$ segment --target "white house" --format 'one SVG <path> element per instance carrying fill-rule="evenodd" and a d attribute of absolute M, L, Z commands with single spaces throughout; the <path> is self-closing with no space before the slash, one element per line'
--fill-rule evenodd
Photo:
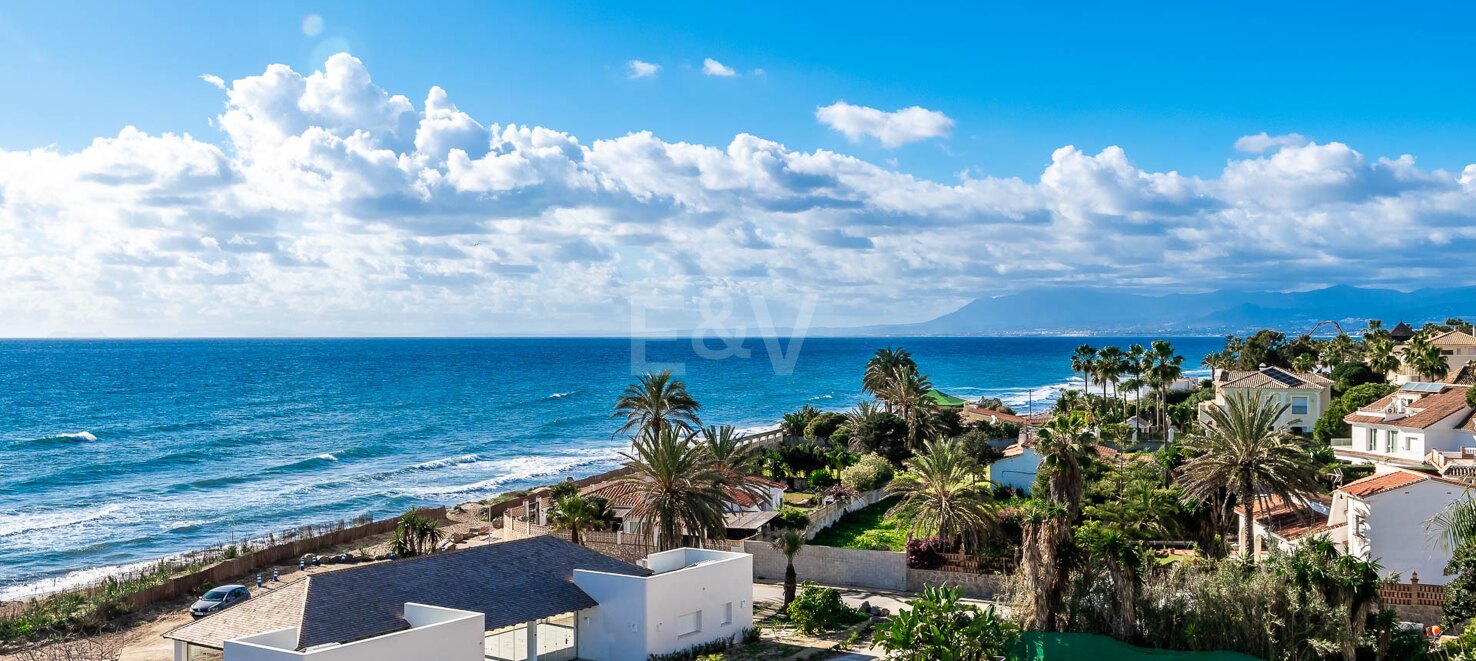
<path fill-rule="evenodd" d="M 1449 374 L 1454 374 L 1476 359 L 1476 336 L 1456 329 L 1431 336 L 1428 341 L 1435 346 L 1445 358 Z M 1402 363 L 1393 377 L 1394 382 L 1399 384 L 1424 381 L 1423 377 L 1418 376 L 1409 365 Z M 1401 355 L 1402 351 L 1396 349 L 1396 355 Z"/>
<path fill-rule="evenodd" d="M 1012 488 L 1028 494 L 1036 479 L 1042 459 L 1041 455 L 1036 452 L 1034 439 L 1030 436 L 1029 440 L 1018 442 L 1003 449 L 1004 457 L 988 465 L 988 478 L 994 485 Z M 1119 454 L 1117 450 L 1101 445 L 1092 446 L 1099 458 L 1108 459 L 1115 457 Z"/>
<path fill-rule="evenodd" d="M 1258 558 L 1274 550 L 1289 550 L 1306 539 L 1329 533 L 1333 527 L 1328 524 L 1331 501 L 1326 498 L 1285 499 L 1278 497 L 1260 498 L 1256 504 L 1255 520 L 1252 529 L 1252 546 Z M 1242 506 L 1236 505 L 1237 526 L 1244 522 L 1245 512 Z"/>
<path fill-rule="evenodd" d="M 1470 386 L 1435 383 L 1409 382 L 1392 394 L 1354 412 L 1343 418 L 1351 427 L 1350 446 L 1333 448 L 1340 459 L 1357 463 L 1374 463 L 1384 468 L 1434 466 L 1444 474 L 1469 474 L 1476 465 L 1476 431 L 1472 418 L 1473 409 L 1466 404 L 1466 395 Z"/>
<path fill-rule="evenodd" d="M 1267 398 L 1288 407 L 1277 423 L 1299 434 L 1309 434 L 1313 426 L 1332 399 L 1332 381 L 1317 374 L 1295 372 L 1275 367 L 1263 367 L 1253 371 L 1215 370 L 1212 379 L 1215 389 L 1215 398 L 1199 404 L 1199 418 L 1202 424 L 1210 420 L 1209 411 L 1217 407 L 1225 407 L 1228 397 L 1246 393 L 1254 397 Z"/>
<path fill-rule="evenodd" d="M 752 625 L 752 555 L 688 548 L 653 554 L 639 567 L 547 535 L 406 559 L 324 571 L 291 582 L 164 634 L 174 642 L 175 661 L 380 661 L 565 660 L 636 661 L 716 640 L 733 638 Z"/>
<path fill-rule="evenodd" d="M 1328 523 L 1332 540 L 1342 546 L 1348 554 L 1378 561 L 1387 575 L 1397 575 L 1402 583 L 1417 578 L 1420 583 L 1444 585 L 1449 579 L 1444 570 L 1450 554 L 1431 538 L 1425 524 L 1450 504 L 1465 497 L 1471 485 L 1460 481 L 1404 469 L 1397 469 L 1351 482 L 1334 492 Z"/>

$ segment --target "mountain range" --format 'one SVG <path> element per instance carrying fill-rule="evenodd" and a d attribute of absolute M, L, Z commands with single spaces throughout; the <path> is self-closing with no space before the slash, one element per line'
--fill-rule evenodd
<path fill-rule="evenodd" d="M 1348 286 L 1335 286 L 1314 290 L 1286 292 L 1218 291 L 1203 293 L 1152 295 L 1102 288 L 1050 288 L 973 300 L 957 310 L 925 322 L 846 329 L 857 335 L 905 336 L 950 335 L 1115 335 L 1149 333 L 1200 335 L 1252 332 L 1267 327 L 1292 334 L 1308 333 L 1321 321 L 1336 321 L 1352 334 L 1370 319 L 1382 319 L 1388 328 L 1403 320 L 1417 327 L 1428 321 L 1441 322 L 1450 317 L 1476 318 L 1476 287 L 1430 288 L 1409 291 Z"/>

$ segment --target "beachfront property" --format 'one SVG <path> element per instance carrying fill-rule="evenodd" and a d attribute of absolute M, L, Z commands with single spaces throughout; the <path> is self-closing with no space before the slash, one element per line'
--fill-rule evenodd
<path fill-rule="evenodd" d="M 1423 584 L 1442 585 L 1452 578 L 1443 573 L 1451 554 L 1430 538 L 1425 523 L 1452 503 L 1465 497 L 1472 484 L 1407 469 L 1393 469 L 1342 485 L 1328 498 L 1286 500 L 1274 497 L 1258 501 L 1254 529 L 1254 549 L 1259 557 L 1275 550 L 1285 551 L 1309 539 L 1324 535 L 1346 554 L 1379 562 L 1385 576 L 1397 576 L 1401 582 L 1416 581 Z M 1237 506 L 1237 521 L 1244 521 L 1244 509 Z"/>
<path fill-rule="evenodd" d="M 1445 359 L 1448 371 L 1447 376 L 1457 373 L 1476 359 L 1476 336 L 1459 330 L 1451 330 L 1431 336 L 1428 342 L 1436 347 Z M 1412 367 L 1401 360 L 1400 366 L 1391 376 L 1391 380 L 1397 384 L 1426 381 L 1431 380 L 1417 375 Z M 1402 348 L 1407 339 L 1396 348 L 1395 355 L 1402 356 Z"/>
<path fill-rule="evenodd" d="M 675 652 L 703 643 L 737 636 L 752 626 L 752 555 L 686 548 L 651 554 L 641 565 L 627 563 L 549 535 L 313 574 L 164 634 L 174 642 L 174 661 L 392 661 L 572 660 L 644 661 L 649 655 Z"/>
<path fill-rule="evenodd" d="M 1467 476 L 1476 474 L 1476 423 L 1473 419 L 1473 409 L 1466 403 L 1466 394 L 1471 386 L 1436 383 L 1407 382 L 1397 391 L 1344 417 L 1351 427 L 1351 437 L 1346 445 L 1334 445 L 1335 455 L 1340 459 L 1355 463 L 1373 463 L 1380 469 L 1435 467 L 1443 475 Z"/>
<path fill-rule="evenodd" d="M 754 489 L 724 488 L 725 500 L 724 507 L 729 539 L 744 539 L 766 530 L 769 523 L 777 514 L 787 488 L 784 483 L 757 476 L 749 476 L 749 480 L 760 488 Z M 644 535 L 648 525 L 629 514 L 642 498 L 638 484 L 616 479 L 590 484 L 580 489 L 580 495 L 600 497 L 606 501 L 616 521 L 614 528 L 627 535 Z M 548 526 L 548 513 L 552 505 L 550 498 L 545 496 L 528 500 L 524 518 L 542 526 Z"/>
<path fill-rule="evenodd" d="M 1215 389 L 1214 399 L 1199 403 L 1198 418 L 1202 425 L 1211 421 L 1210 410 L 1225 406 L 1228 397 L 1246 394 L 1256 398 L 1268 398 L 1287 407 L 1277 423 L 1298 434 L 1309 435 L 1313 426 L 1332 399 L 1332 381 L 1320 375 L 1309 373 L 1301 373 L 1276 367 L 1263 366 L 1256 370 L 1244 371 L 1217 369 L 1213 371 L 1211 381 Z"/>

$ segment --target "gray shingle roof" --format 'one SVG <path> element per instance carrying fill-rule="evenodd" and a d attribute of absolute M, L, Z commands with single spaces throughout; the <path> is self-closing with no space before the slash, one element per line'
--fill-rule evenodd
<path fill-rule="evenodd" d="M 314 575 L 307 581 L 300 622 L 243 629 L 235 623 L 220 622 L 210 629 L 233 633 L 231 638 L 293 626 L 299 629 L 298 649 L 324 644 L 355 641 L 409 627 L 403 617 L 404 603 L 411 602 L 484 613 L 486 631 L 595 606 L 596 602 L 571 582 L 574 568 L 638 576 L 650 575 L 650 571 L 552 536 L 541 536 L 390 562 L 382 562 Z M 234 607 L 169 634 L 173 639 L 186 629 L 218 619 L 233 619 Z M 204 640 L 191 635 L 191 642 L 219 648 L 227 638 Z"/>

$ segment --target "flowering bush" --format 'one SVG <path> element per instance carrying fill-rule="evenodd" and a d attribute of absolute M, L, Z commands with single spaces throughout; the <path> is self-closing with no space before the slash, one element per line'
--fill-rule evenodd
<path fill-rule="evenodd" d="M 948 546 L 945 541 L 939 538 L 918 538 L 907 541 L 907 567 L 918 569 L 935 569 L 943 565 L 944 559 L 941 554 L 948 551 Z"/>

